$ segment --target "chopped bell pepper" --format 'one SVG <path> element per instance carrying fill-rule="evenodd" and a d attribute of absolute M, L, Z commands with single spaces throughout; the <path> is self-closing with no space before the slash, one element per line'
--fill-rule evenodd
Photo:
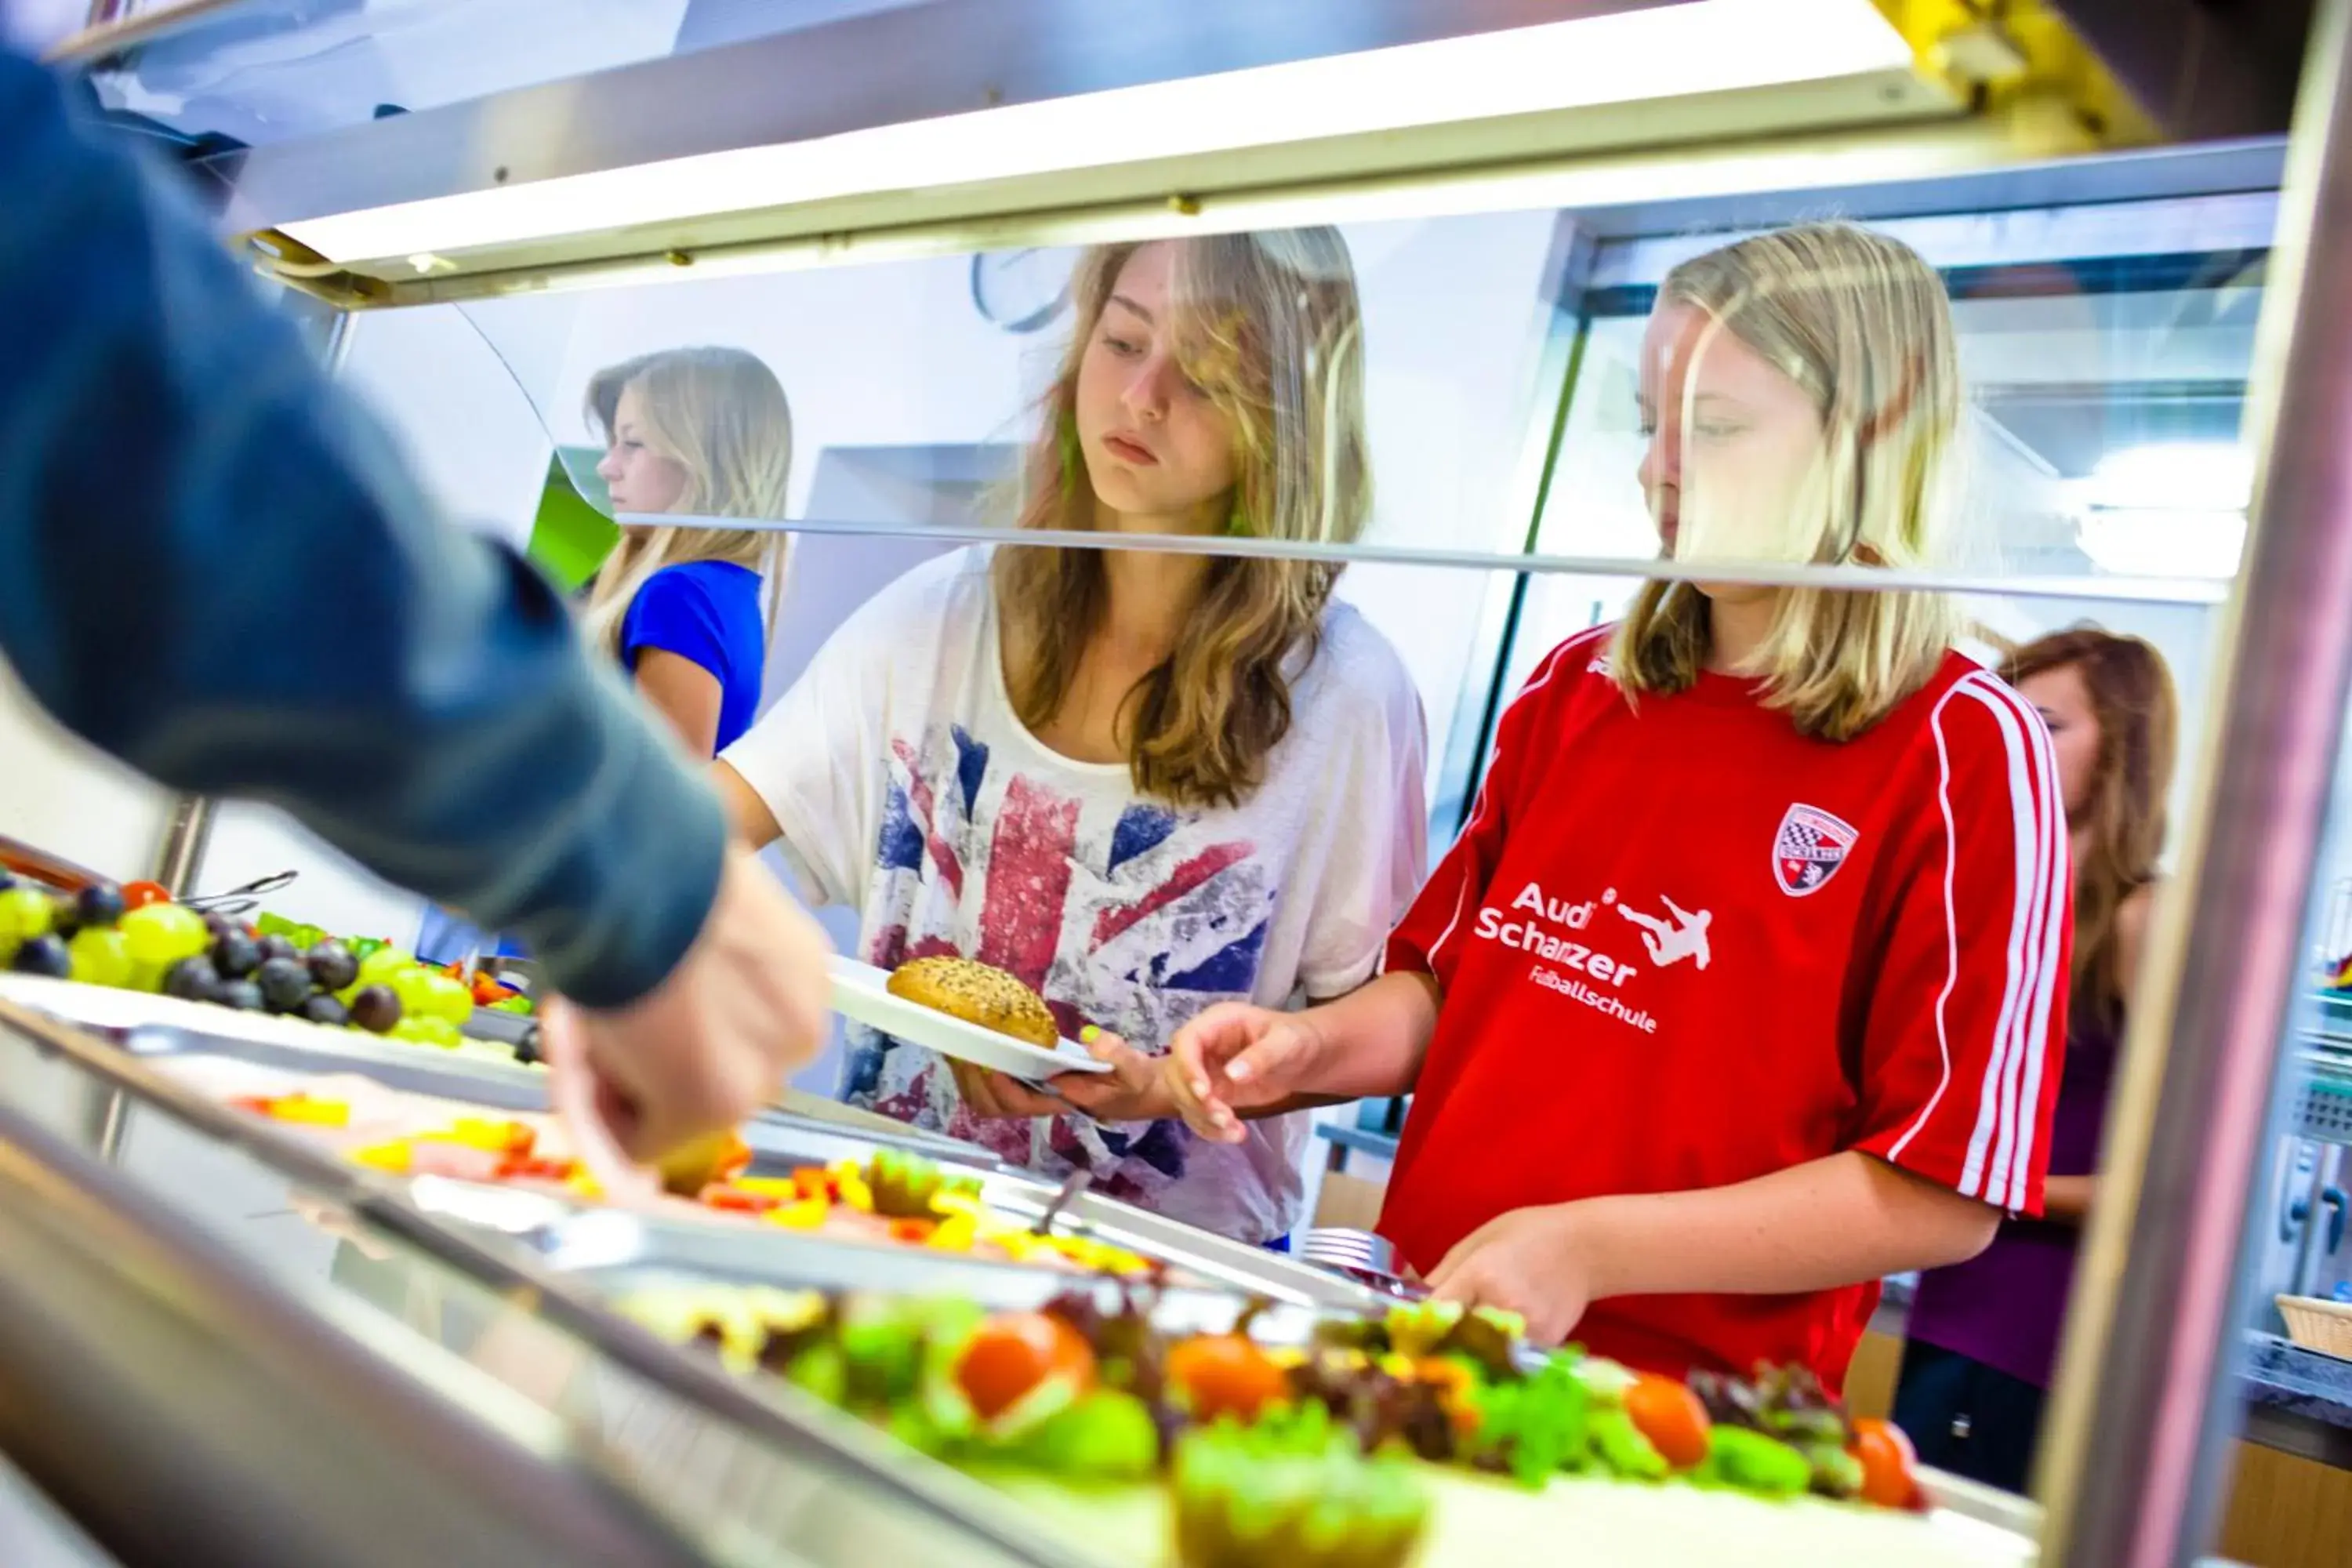
<path fill-rule="evenodd" d="M 302 1092 L 278 1098 L 271 1102 L 267 1113 L 276 1119 L 294 1123 L 327 1126 L 348 1126 L 350 1118 L 348 1102 L 334 1100 L 314 1099 Z"/>
<path fill-rule="evenodd" d="M 768 1222 L 791 1229 L 815 1230 L 823 1226 L 831 1209 L 831 1204 L 822 1197 L 811 1197 L 793 1202 L 782 1203 L 768 1210 L 762 1217 Z"/>

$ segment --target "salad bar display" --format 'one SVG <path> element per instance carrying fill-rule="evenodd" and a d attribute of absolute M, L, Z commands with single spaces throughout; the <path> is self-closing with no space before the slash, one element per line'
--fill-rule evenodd
<path fill-rule="evenodd" d="M 1323 1316 L 1288 1341 L 1261 1332 L 1262 1304 L 1242 1305 L 1223 1330 L 1166 1327 L 1150 1285 L 1066 1289 L 1036 1309 L 991 1311 L 967 1298 L 684 1284 L 624 1293 L 619 1310 L 664 1338 L 704 1351 L 744 1376 L 775 1378 L 866 1418 L 910 1447 L 973 1472 L 1066 1516 L 1129 1520 L 1157 1512 L 1163 1557 L 1185 1568 L 1388 1568 L 1423 1557 L 1449 1562 L 1450 1515 L 1509 1493 L 1557 1509 L 1556 1528 L 1571 1531 L 1592 1489 L 1634 1489 L 1645 1497 L 1801 1506 L 1814 1526 L 1917 1551 L 1904 1562 L 1937 1560 L 1908 1444 L 1885 1423 L 1854 1420 L 1802 1370 L 1761 1368 L 1753 1380 L 1701 1374 L 1681 1384 L 1574 1351 L 1537 1352 L 1511 1315 L 1436 1303 L 1393 1306 L 1381 1318 Z"/>
<path fill-rule="evenodd" d="M 0 994 L 112 1037 L 127 1054 L 195 1095 L 281 1131 L 408 1194 L 435 1223 L 504 1230 L 546 1266 L 664 1339 L 716 1357 L 760 1407 L 792 1421 L 811 1396 L 878 1432 L 893 1464 L 961 1471 L 1060 1544 L 1048 1559 L 1153 1563 L 1184 1568 L 1443 1568 L 1521 1559 L 1530 1541 L 1576 1541 L 1581 1563 L 1887 1563 L 1981 1568 L 2027 1560 L 2021 1537 L 1932 1509 L 1898 1431 L 1849 1415 L 1807 1373 L 1784 1368 L 1674 1382 L 1578 1352 L 1538 1351 L 1509 1315 L 1382 1298 L 1345 1279 L 1065 1185 L 949 1152 L 934 1160 L 914 1131 L 765 1119 L 664 1160 L 642 1192 L 604 1189 L 520 1056 L 455 1034 L 496 983 L 432 969 L 400 950 L 263 916 L 250 922 L 138 889 L 12 888 L 0 889 Z M 1044 1030 L 992 973 L 945 970 L 891 999 L 1043 1051 Z"/>

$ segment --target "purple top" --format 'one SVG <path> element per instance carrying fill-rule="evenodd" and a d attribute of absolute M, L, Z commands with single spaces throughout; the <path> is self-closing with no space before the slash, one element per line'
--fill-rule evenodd
<path fill-rule="evenodd" d="M 2050 1385 L 2080 1234 L 2074 1226 L 2034 1220 L 2007 1220 L 1985 1252 L 1965 1263 L 1924 1273 L 1909 1316 L 1908 1337 L 1964 1355 L 2042 1388 Z M 2118 1048 L 2115 1031 L 2073 1018 L 2052 1126 L 2048 1171 L 2053 1176 L 2094 1173 Z"/>

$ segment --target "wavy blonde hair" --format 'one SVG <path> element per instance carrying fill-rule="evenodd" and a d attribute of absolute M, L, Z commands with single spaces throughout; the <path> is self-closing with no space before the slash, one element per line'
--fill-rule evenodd
<path fill-rule="evenodd" d="M 1170 312 L 1178 363 L 1230 424 L 1237 477 L 1230 505 L 1231 531 L 1252 537 L 1320 542 L 1354 541 L 1370 511 L 1370 468 L 1364 431 L 1361 315 L 1349 253 L 1335 228 L 1309 228 L 1158 241 L 1175 247 Z M 1190 807 L 1236 804 L 1262 781 L 1266 758 L 1292 724 L 1291 684 L 1317 650 L 1320 620 L 1340 568 L 1321 563 L 1220 557 L 1206 569 L 1178 647 L 1130 692 L 1129 769 L 1138 792 Z M 1004 629 L 1003 667 L 1013 709 L 1033 730 L 1049 723 L 1068 694 L 1083 654 L 1107 610 L 1108 586 L 1099 551 L 1001 547 L 993 557 L 993 592 Z M 1024 465 L 1019 528 L 1093 531 L 1097 504 L 1075 437 L 1077 370 L 1120 271 L 1139 244 L 1094 247 L 1080 258 L 1073 286 L 1074 331 L 1042 405 L 1040 431 Z"/>
<path fill-rule="evenodd" d="M 784 516 L 793 447 L 792 418 L 784 392 L 772 370 L 753 353 L 729 347 L 694 347 L 654 352 L 601 370 L 590 379 L 585 397 L 587 417 L 602 441 L 610 442 L 623 390 L 635 385 L 644 410 L 643 438 L 650 450 L 680 465 L 688 481 L 672 510 L 693 516 L 780 520 Z M 784 536 L 780 532 L 707 528 L 633 526 L 600 570 L 583 613 L 588 638 L 614 658 L 628 607 L 649 578 L 667 566 L 697 561 L 727 561 L 761 573 L 766 581 L 765 615 L 771 630 L 782 588 Z"/>
<path fill-rule="evenodd" d="M 1810 394 L 1822 423 L 1822 447 L 1798 503 L 1779 522 L 1779 560 L 1909 569 L 1942 560 L 1964 404 L 1948 301 L 1938 276 L 1907 246 L 1863 228 L 1833 223 L 1801 225 L 1745 239 L 1678 264 L 1662 284 L 1658 303 L 1688 305 L 1777 368 Z M 1742 672 L 1764 684 L 1767 705 L 1784 710 L 1803 734 L 1840 742 L 1863 732 L 1927 682 L 1965 628 L 1958 605 L 1940 592 L 1789 589 L 1780 593 L 1770 633 Z M 1710 648 L 1710 610 L 1706 595 L 1690 584 L 1647 583 L 1618 630 L 1612 666 L 1628 693 L 1681 691 L 1694 684 Z M 1668 412 L 1690 428 L 1688 408 Z"/>

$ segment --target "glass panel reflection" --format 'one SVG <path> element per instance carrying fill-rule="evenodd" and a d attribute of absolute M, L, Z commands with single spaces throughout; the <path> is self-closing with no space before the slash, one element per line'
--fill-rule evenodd
<path fill-rule="evenodd" d="M 2237 437 L 2264 266 L 2268 198 L 2138 204 L 2146 232 L 2094 209 L 2052 209 L 2030 233 L 1992 217 L 1890 220 L 1874 229 L 1919 252 L 1947 291 L 1964 409 L 1948 467 L 1949 547 L 1912 563 L 1969 580 L 2173 579 L 2191 601 L 2234 571 L 2251 472 Z M 1073 285 L 1111 248 L 990 253 L 493 301 L 463 308 L 512 369 L 580 505 L 551 489 L 538 522 L 544 560 L 572 579 L 607 538 L 586 515 L 616 510 L 599 469 L 610 449 L 585 393 L 600 373 L 647 353 L 727 349 L 753 356 L 772 372 L 791 405 L 793 458 L 782 506 L 758 512 L 808 526 L 961 533 L 1074 519 L 1036 499 L 1058 479 L 1055 375 L 1098 313 Z M 1359 379 L 1369 506 L 1352 531 L 1337 513 L 1224 537 L 1454 561 L 1524 554 L 1638 564 L 1659 552 L 1642 485 L 1641 347 L 1666 268 L 1705 247 L 1686 241 L 1588 237 L 1616 221 L 1610 214 L 1528 212 L 1149 243 L 1140 254 L 1209 278 L 1214 255 L 1336 247 L 1357 322 L 1354 377 L 1315 376 L 1322 396 Z M 1328 326 L 1312 290 L 1295 289 L 1280 310 L 1255 306 L 1252 376 L 1286 366 Z M 1267 409 L 1311 444 L 1306 386 L 1266 384 Z M 1211 397 L 1236 446 L 1258 445 L 1232 388 Z M 1195 310 L 1179 368 L 1209 373 L 1207 315 Z M 1727 561 L 1802 560 L 1733 540 L 1708 552 Z M 2211 249 L 2142 254 L 2150 244 L 2195 245 L 2202 224 Z"/>

